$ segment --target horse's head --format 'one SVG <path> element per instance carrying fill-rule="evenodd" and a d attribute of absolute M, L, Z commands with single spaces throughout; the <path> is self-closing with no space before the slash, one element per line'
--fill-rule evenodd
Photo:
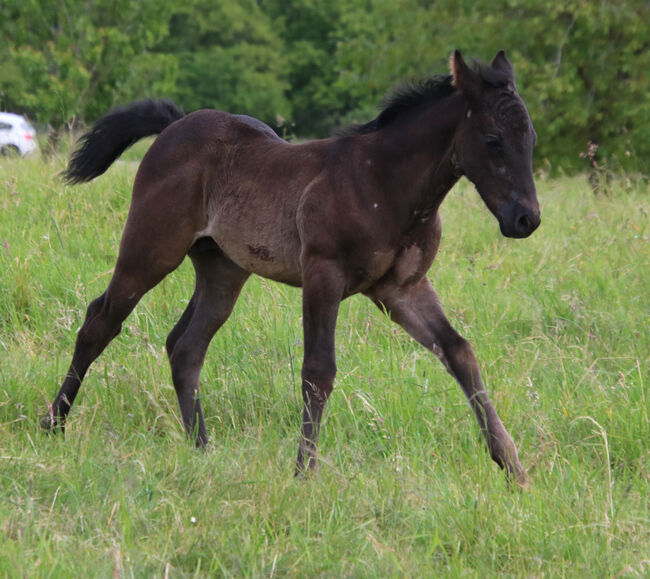
<path fill-rule="evenodd" d="M 489 66 L 479 64 L 474 70 L 465 63 L 459 51 L 455 51 L 450 60 L 453 83 L 466 99 L 467 107 L 465 117 L 458 129 L 455 145 L 455 163 L 462 173 L 474 184 L 485 203 L 498 220 L 503 236 L 519 238 L 528 237 L 540 224 L 540 215 L 532 169 L 532 155 L 536 140 L 536 134 L 525 106 L 516 89 L 513 69 L 504 52 L 500 51 Z"/>

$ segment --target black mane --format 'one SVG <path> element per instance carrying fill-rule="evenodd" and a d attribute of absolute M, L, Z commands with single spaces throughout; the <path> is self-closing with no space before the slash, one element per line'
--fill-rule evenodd
<path fill-rule="evenodd" d="M 360 134 L 366 134 L 374 132 L 386 126 L 402 113 L 416 109 L 422 106 L 430 104 L 452 93 L 455 89 L 452 83 L 452 75 L 436 75 L 420 81 L 412 82 L 401 85 L 383 99 L 381 111 L 377 117 L 368 123 L 350 126 L 342 130 L 341 135 Z"/>
<path fill-rule="evenodd" d="M 381 111 L 377 117 L 368 123 L 353 125 L 338 132 L 340 136 L 359 134 L 366 134 L 374 132 L 384 127 L 393 121 L 401 114 L 433 103 L 451 94 L 455 89 L 452 80 L 452 75 L 435 75 L 419 81 L 410 82 L 399 86 L 385 97 L 382 102 Z M 474 61 L 473 69 L 485 83 L 493 87 L 506 87 L 510 80 L 506 74 L 493 68 L 486 64 L 479 61 Z"/>

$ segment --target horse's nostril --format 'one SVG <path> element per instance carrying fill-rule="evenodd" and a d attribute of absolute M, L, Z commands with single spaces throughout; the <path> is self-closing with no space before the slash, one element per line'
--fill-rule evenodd
<path fill-rule="evenodd" d="M 524 213 L 517 218 L 515 225 L 516 230 L 520 233 L 526 233 L 530 231 L 532 224 L 528 214 Z"/>

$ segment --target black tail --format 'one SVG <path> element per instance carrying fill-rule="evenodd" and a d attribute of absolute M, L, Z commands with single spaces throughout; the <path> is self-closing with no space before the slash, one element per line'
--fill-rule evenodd
<path fill-rule="evenodd" d="M 124 107 L 115 109 L 99 119 L 94 125 L 80 140 L 80 145 L 73 154 L 64 175 L 65 180 L 72 184 L 89 181 L 104 173 L 117 158 L 129 147 L 142 138 L 160 133 L 168 126 L 185 115 L 183 110 L 169 100 L 154 101 L 150 100 L 143 100 Z"/>

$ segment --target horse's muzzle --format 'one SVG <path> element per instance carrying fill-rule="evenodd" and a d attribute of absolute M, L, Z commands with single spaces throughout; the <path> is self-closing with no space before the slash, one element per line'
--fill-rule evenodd
<path fill-rule="evenodd" d="M 502 207 L 497 215 L 501 231 L 504 236 L 512 238 L 524 238 L 530 236 L 537 228 L 542 220 L 538 211 L 532 211 L 517 201 L 511 201 Z"/>

